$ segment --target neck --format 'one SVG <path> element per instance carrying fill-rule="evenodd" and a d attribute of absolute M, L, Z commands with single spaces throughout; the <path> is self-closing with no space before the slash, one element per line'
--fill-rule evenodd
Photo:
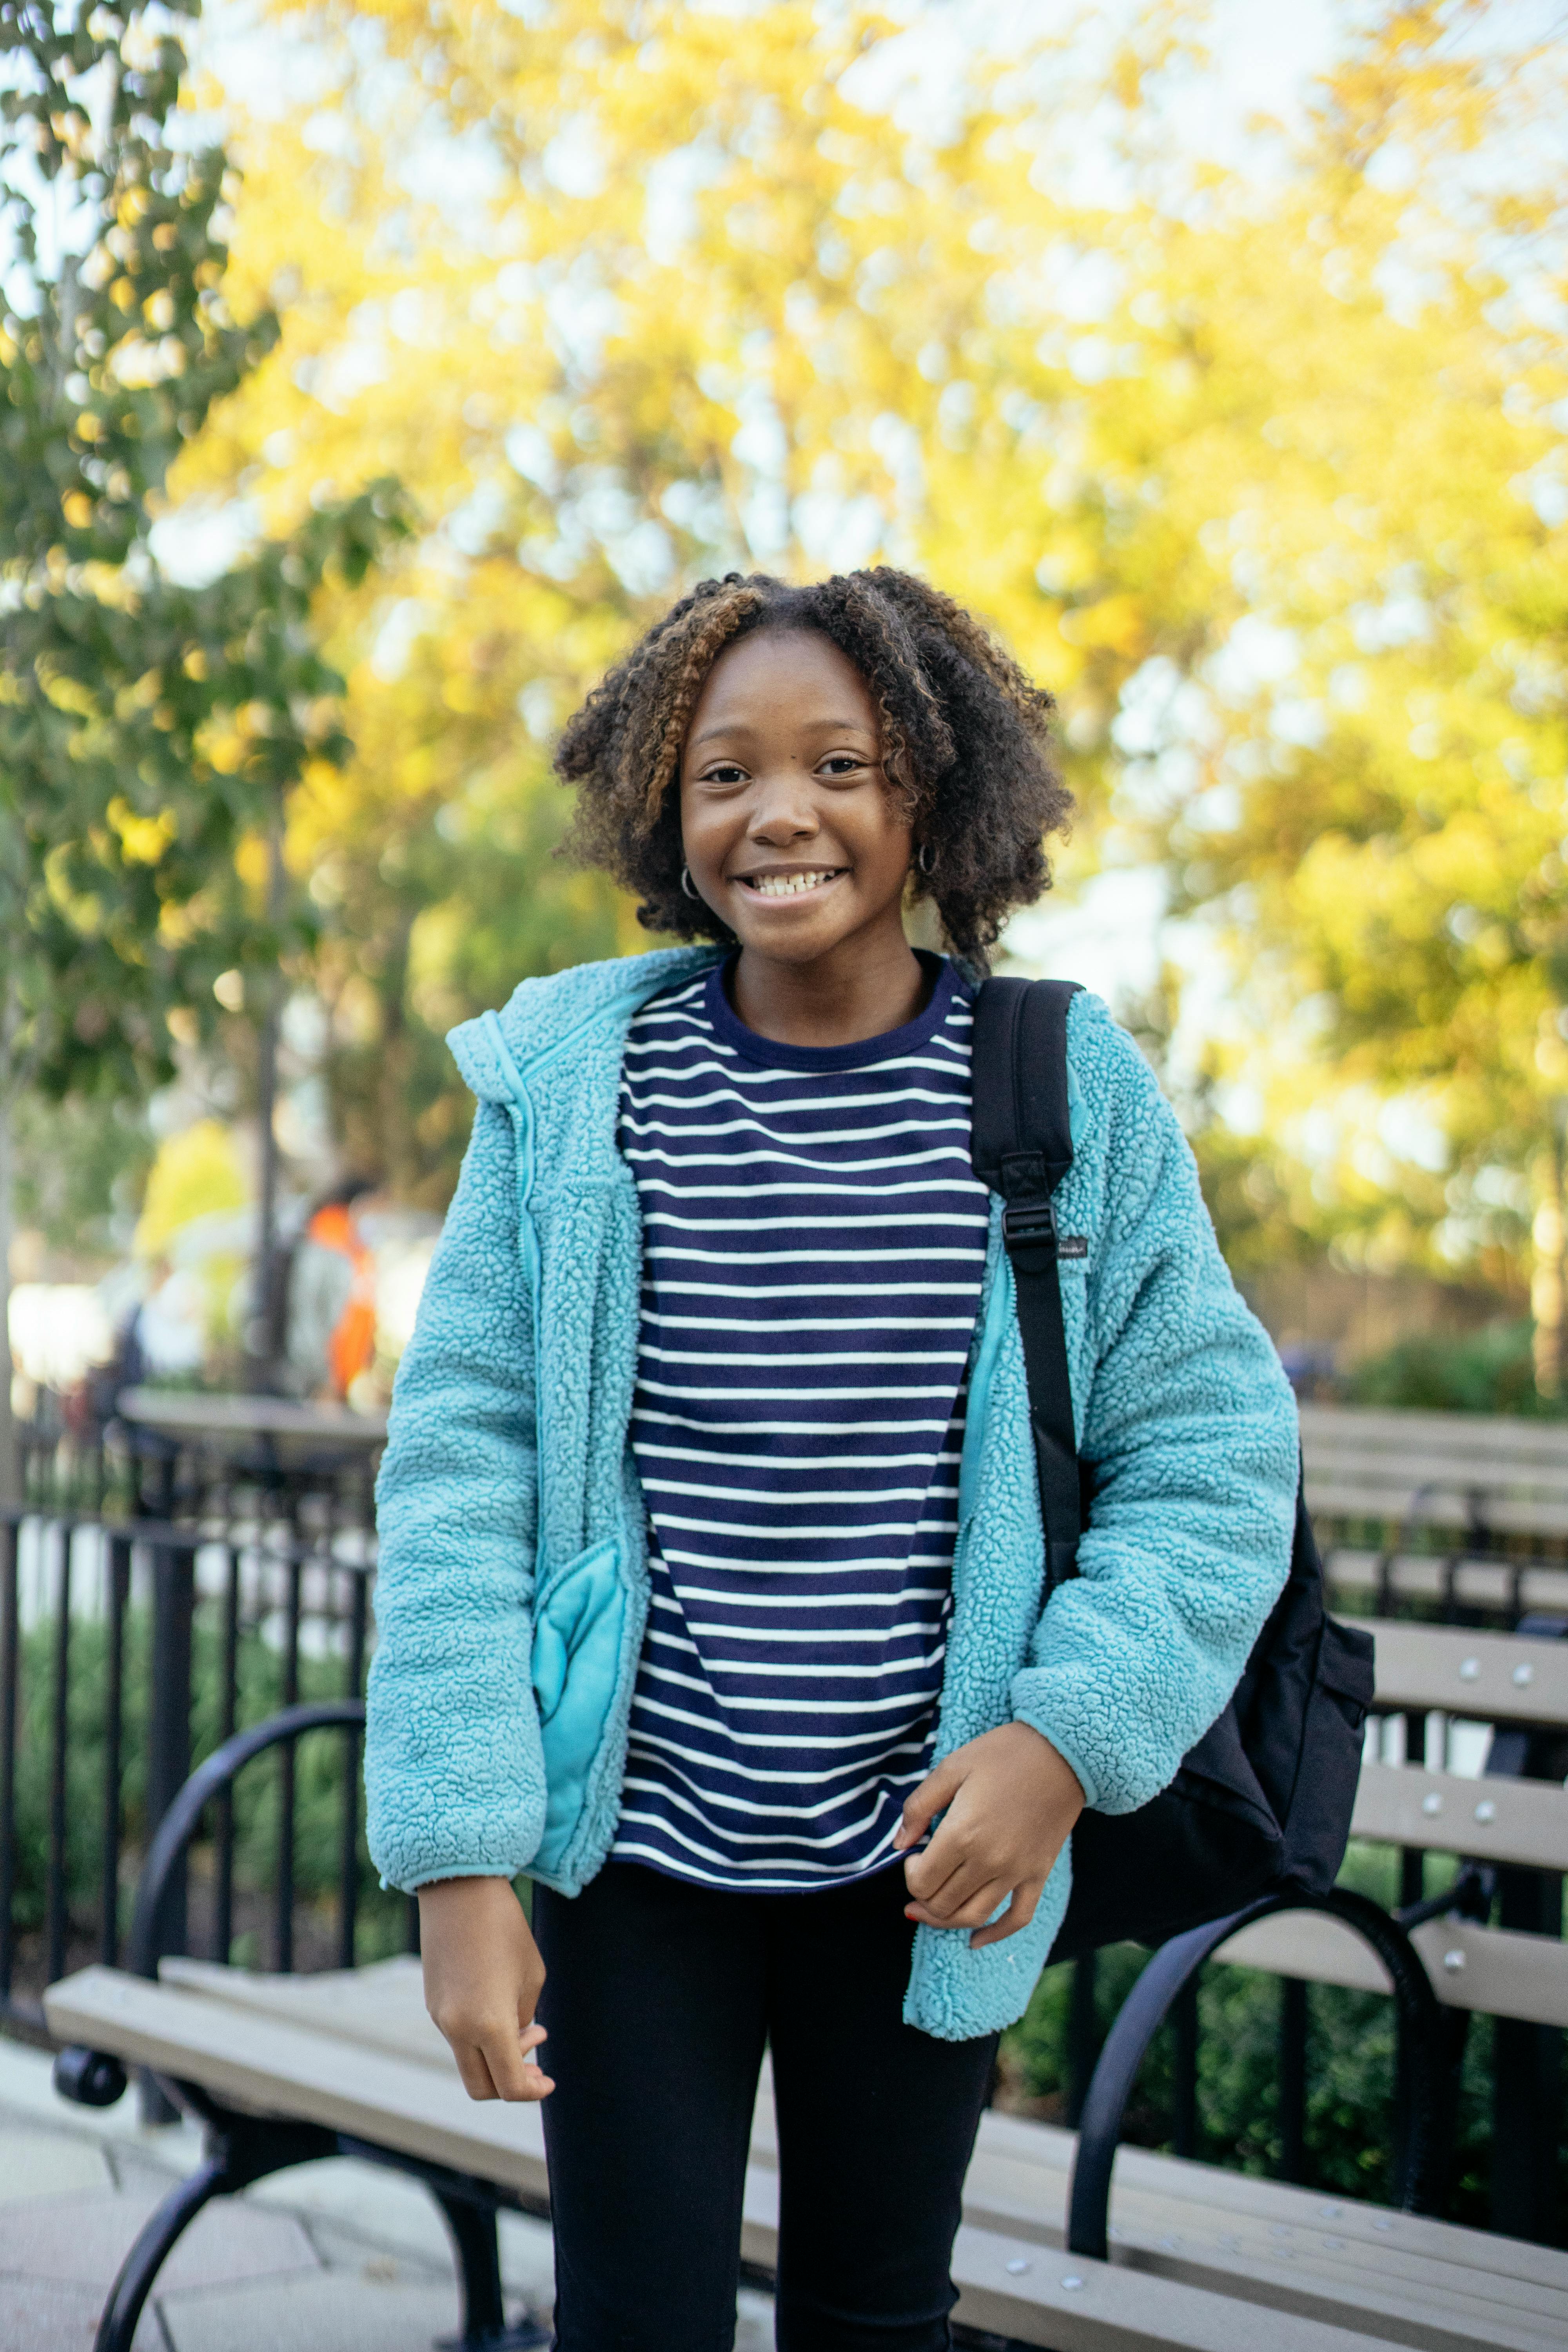
<path fill-rule="evenodd" d="M 930 977 L 905 939 L 900 926 L 873 941 L 853 939 L 806 964 L 767 957 L 750 948 L 742 949 L 731 982 L 737 1015 L 754 1033 L 775 1043 L 821 1047 L 848 1045 L 888 1033 L 915 1018 L 930 995 Z"/>

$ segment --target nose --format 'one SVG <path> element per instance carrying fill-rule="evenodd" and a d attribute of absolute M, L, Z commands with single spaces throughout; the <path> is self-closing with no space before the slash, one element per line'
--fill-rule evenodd
<path fill-rule="evenodd" d="M 820 830 L 820 821 L 810 788 L 810 779 L 797 768 L 787 766 L 765 772 L 754 781 L 747 828 L 748 837 L 762 845 L 777 848 L 812 837 Z"/>

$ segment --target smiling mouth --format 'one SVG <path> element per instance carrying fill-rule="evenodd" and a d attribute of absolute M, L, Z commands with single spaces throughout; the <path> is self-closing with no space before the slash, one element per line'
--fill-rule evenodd
<path fill-rule="evenodd" d="M 829 885 L 847 872 L 847 868 L 805 868 L 789 871 L 740 876 L 733 877 L 740 887 L 757 898 L 778 898 L 798 897 Z"/>

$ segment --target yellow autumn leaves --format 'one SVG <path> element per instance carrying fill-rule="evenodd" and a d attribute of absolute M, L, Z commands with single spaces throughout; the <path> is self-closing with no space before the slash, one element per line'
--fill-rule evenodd
<path fill-rule="evenodd" d="M 1421 1232 L 1463 1225 L 1469 1179 L 1494 1162 L 1532 1167 L 1565 1071 L 1537 1051 L 1568 995 L 1563 912 L 1565 380 L 1559 248 L 1561 59 L 1520 49 L 1465 0 L 1391 8 L 1345 51 L 1297 126 L 1223 169 L 1183 147 L 1179 89 L 1204 68 L 1186 36 L 1195 12 L 1153 9 L 1119 42 L 1076 27 L 1005 48 L 859 6 L 542 4 L 279 7 L 265 107 L 230 61 L 223 100 L 241 168 L 227 293 L 237 316 L 277 299 L 281 344 L 189 455 L 184 492 L 246 499 L 269 530 L 389 471 L 414 493 L 424 530 L 404 562 L 340 600 L 332 623 L 358 756 L 297 795 L 289 851 L 327 919 L 321 984 L 345 1005 L 342 1099 L 411 1188 L 440 1192 L 462 1124 L 437 1031 L 531 968 L 627 944 L 626 910 L 548 857 L 561 824 L 546 766 L 550 734 L 602 666 L 686 581 L 734 567 L 807 572 L 881 558 L 913 563 L 991 617 L 1058 696 L 1083 815 L 1072 857 L 1162 860 L 1174 903 L 1236 959 L 1234 1017 L 1211 1054 L 1218 1076 L 1247 1082 L 1272 1143 L 1370 1232 L 1383 1213 L 1345 1159 L 1366 1098 L 1412 1093 L 1447 1140 L 1448 1175 L 1419 1182 Z"/>

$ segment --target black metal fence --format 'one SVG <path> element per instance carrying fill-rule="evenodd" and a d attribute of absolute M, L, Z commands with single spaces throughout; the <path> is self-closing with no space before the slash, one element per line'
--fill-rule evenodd
<path fill-rule="evenodd" d="M 23 1505 L 0 1513 L 0 2023 L 25 2033 L 43 2033 L 42 1987 L 89 1958 L 119 1958 L 130 1892 L 148 1841 L 195 1763 L 241 1727 L 300 1699 L 363 1694 L 374 1564 L 372 1448 L 325 1445 L 280 1462 L 276 1444 L 174 1443 L 142 1430 L 75 1435 L 63 1427 L 27 1433 Z M 281 1749 L 271 1781 L 219 1802 L 211 1842 L 172 1883 L 158 1925 L 157 1950 L 277 1968 L 344 1966 L 406 1941 L 411 1906 L 379 1890 L 363 1853 L 357 1743 L 339 1734 L 314 1748 Z"/>
<path fill-rule="evenodd" d="M 298 1701 L 362 1696 L 370 1635 L 374 1448 L 327 1444 L 282 1456 L 270 1440 L 209 1444 L 128 1429 L 110 1444 L 57 1424 L 33 1433 L 23 1506 L 0 1515 L 0 2026 L 41 2035 L 43 1986 L 88 1959 L 121 1957 L 130 1893 L 150 1837 L 193 1767 L 236 1731 Z M 286 1746 L 217 1801 L 211 1837 L 171 1883 L 157 1926 L 156 1950 L 278 1969 L 341 1966 L 417 1945 L 416 1906 L 379 1887 L 363 1852 L 357 1740 L 339 1731 Z M 1498 2020 L 1489 2039 L 1490 2201 L 1496 2225 L 1542 2239 L 1561 2236 L 1562 2033 Z M 1385 1561 L 1368 1528 L 1323 1529 L 1349 1606 L 1513 1631 L 1521 1605 L 1552 1598 L 1568 1568 L 1547 1546 L 1489 1559 Z M 1309 2085 L 1325 1994 L 1295 1979 L 1279 1979 L 1274 2062 L 1276 2172 L 1289 2181 L 1310 2178 Z M 1226 2154 L 1202 2139 L 1200 2088 L 1205 2050 L 1194 1984 L 1178 1997 L 1167 2029 L 1162 2138 L 1180 2155 Z M 1063 2114 L 1075 2124 L 1122 1978 L 1114 1953 L 1075 1964 L 1066 2008 Z M 1548 1873 L 1499 1871 L 1484 1894 L 1498 1924 L 1560 1935 L 1563 1880 Z M 1479 1760 L 1452 1754 L 1455 1728 L 1414 1715 L 1373 1719 L 1369 1752 L 1477 1770 Z M 1392 1907 L 1430 1899 L 1440 1866 L 1416 1853 L 1387 1858 L 1390 1884 L 1373 1888 Z M 1562 1778 L 1568 1763 L 1552 1749 L 1517 1763 L 1526 1776 Z M 1367 2137 L 1395 2136 L 1396 2117 L 1366 2116 Z"/>

